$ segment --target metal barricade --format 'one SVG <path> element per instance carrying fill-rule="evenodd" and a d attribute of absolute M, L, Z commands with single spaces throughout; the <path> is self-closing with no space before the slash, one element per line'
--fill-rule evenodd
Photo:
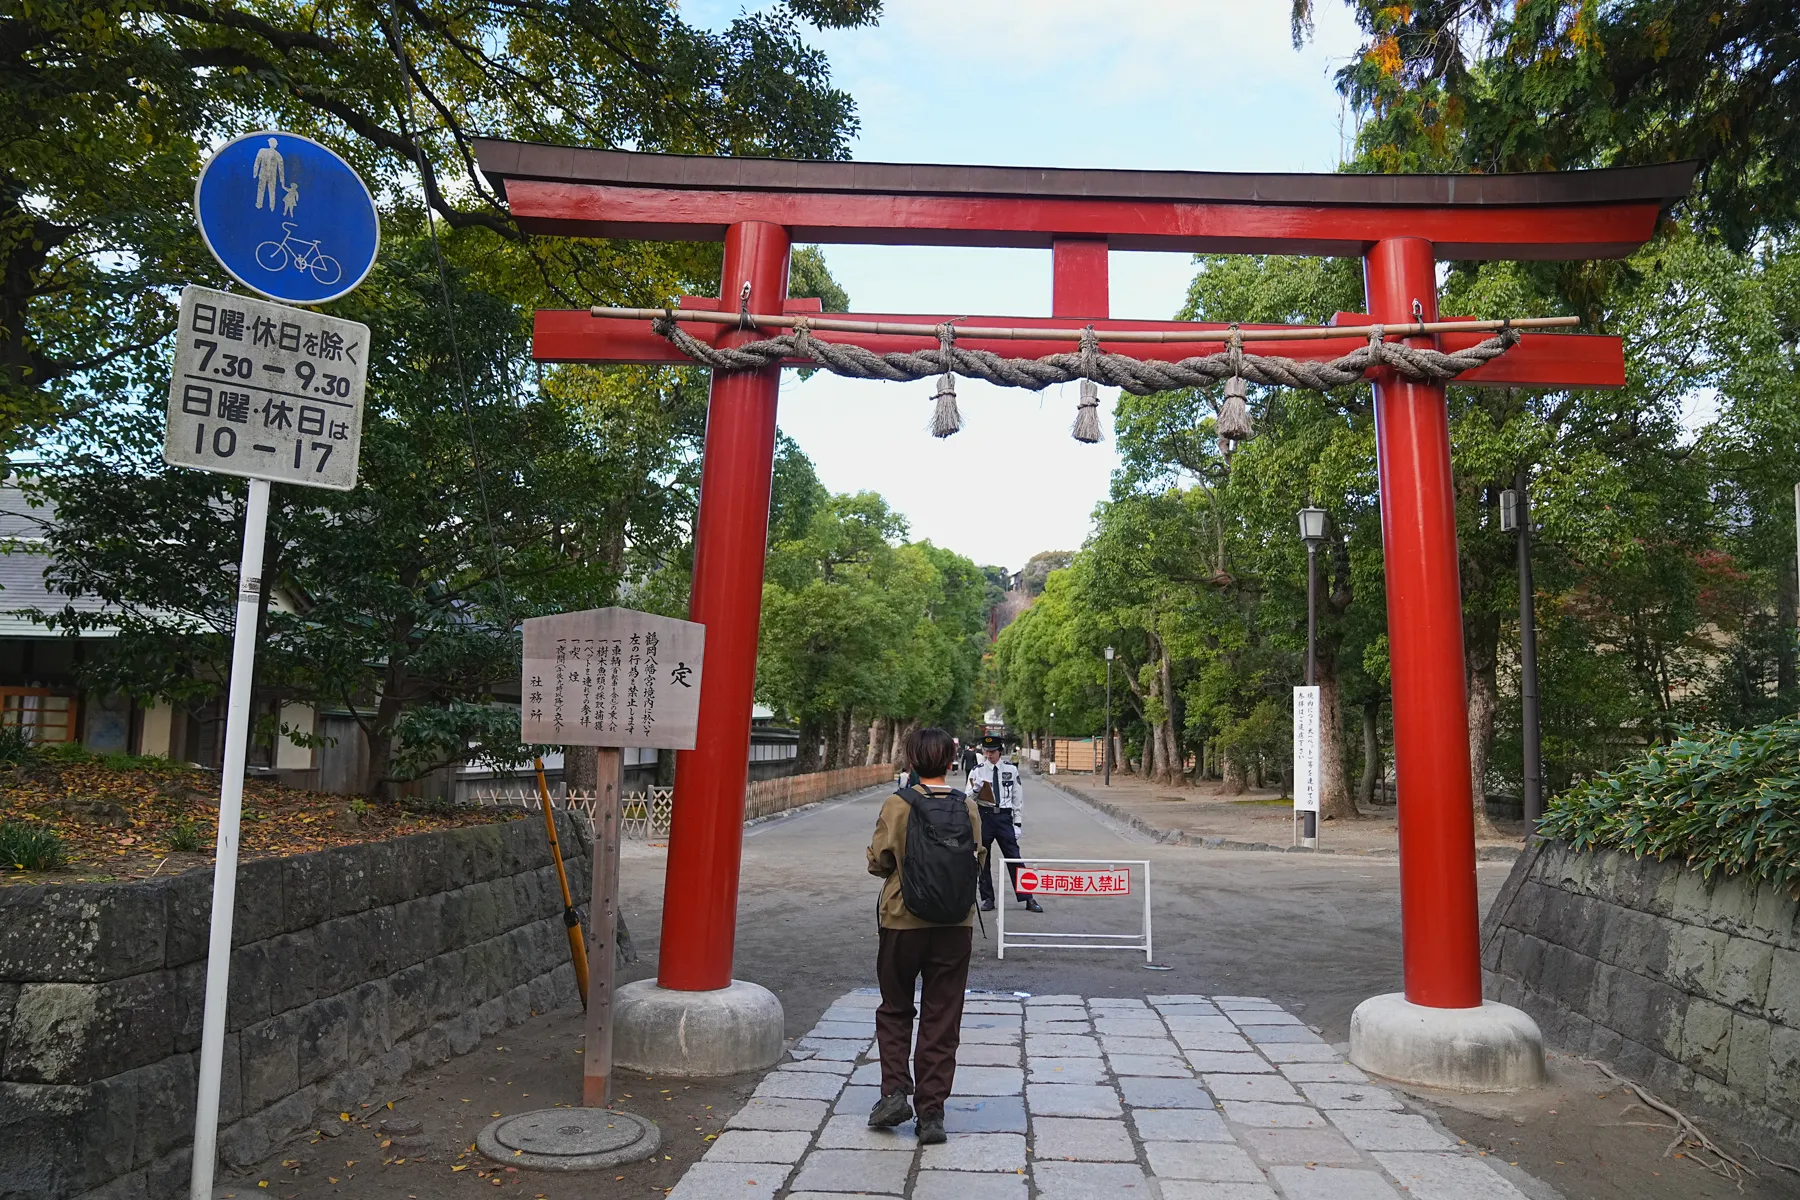
<path fill-rule="evenodd" d="M 1123 949 L 1143 952 L 1148 963 L 1152 960 L 1152 920 L 1150 866 L 1149 860 L 1091 859 L 1001 859 L 1002 869 L 1017 863 L 1016 891 L 1030 895 L 1073 899 L 1128 896 L 1133 893 L 1132 868 L 1141 869 L 1142 900 L 1141 929 L 1137 934 L 1009 931 L 1006 922 L 1007 902 L 997 903 L 997 958 L 1004 959 L 1007 948 Z"/>

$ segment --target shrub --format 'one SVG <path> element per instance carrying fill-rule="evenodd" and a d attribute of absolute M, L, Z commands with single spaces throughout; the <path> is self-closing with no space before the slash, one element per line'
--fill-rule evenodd
<path fill-rule="evenodd" d="M 1800 897 L 1800 718 L 1789 718 L 1753 729 L 1692 732 L 1667 746 L 1654 748 L 1635 761 L 1573 788 L 1552 800 L 1539 830 L 1579 848 L 1611 847 L 1664 860 L 1675 855 L 1710 880 L 1715 874 L 1742 875 L 1751 883 L 1770 883 Z"/>
<path fill-rule="evenodd" d="M 207 843 L 205 832 L 197 821 L 191 818 L 183 818 L 174 822 L 167 837 L 167 843 L 169 850 L 177 852 L 198 852 L 206 849 Z"/>
<path fill-rule="evenodd" d="M 59 869 L 66 864 L 66 854 L 61 840 L 52 829 L 14 820 L 0 821 L 0 863 L 21 870 L 44 871 Z"/>
<path fill-rule="evenodd" d="M 0 765 L 17 767 L 29 765 L 37 756 L 37 749 L 29 731 L 17 725 L 0 725 Z"/>

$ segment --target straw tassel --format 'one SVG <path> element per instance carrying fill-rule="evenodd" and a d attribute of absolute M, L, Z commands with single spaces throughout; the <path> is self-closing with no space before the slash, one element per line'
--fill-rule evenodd
<path fill-rule="evenodd" d="M 1224 396 L 1216 422 L 1216 431 L 1219 438 L 1234 442 L 1246 441 L 1253 435 L 1254 430 L 1247 404 L 1247 385 L 1241 374 L 1242 342 L 1237 323 L 1232 322 L 1227 348 L 1234 374 L 1225 383 Z"/>
<path fill-rule="evenodd" d="M 1098 411 L 1099 401 L 1097 385 L 1092 379 L 1082 379 L 1080 387 L 1080 399 L 1072 433 L 1075 440 L 1085 443 L 1098 443 L 1103 439 Z"/>
<path fill-rule="evenodd" d="M 1245 381 L 1240 377 L 1233 377 L 1225 383 L 1225 397 L 1216 421 L 1216 430 L 1219 437 L 1241 442 L 1253 437 L 1254 429 L 1246 401 L 1247 390 Z"/>
<path fill-rule="evenodd" d="M 941 354 L 946 371 L 938 380 L 935 405 L 931 427 L 932 436 L 939 439 L 946 438 L 958 432 L 962 424 L 956 396 L 954 372 L 950 368 L 953 362 L 953 350 L 955 335 L 954 327 L 947 323 L 938 327 Z"/>
<path fill-rule="evenodd" d="M 1080 396 L 1077 413 L 1071 432 L 1075 440 L 1093 445 L 1103 440 L 1098 411 L 1099 404 L 1098 389 L 1094 376 L 1098 367 L 1098 339 L 1092 325 L 1083 330 L 1080 345 L 1083 377 L 1080 381 Z"/>

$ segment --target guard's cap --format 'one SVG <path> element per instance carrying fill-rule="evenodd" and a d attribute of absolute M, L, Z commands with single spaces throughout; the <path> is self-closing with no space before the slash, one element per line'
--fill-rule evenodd
<path fill-rule="evenodd" d="M 983 751 L 1004 751 L 1004 742 L 997 736 L 989 734 L 981 738 L 978 744 Z"/>

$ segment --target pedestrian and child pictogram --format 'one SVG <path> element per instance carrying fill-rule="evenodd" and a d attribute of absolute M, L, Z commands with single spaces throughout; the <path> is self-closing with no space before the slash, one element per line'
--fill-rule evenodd
<path fill-rule="evenodd" d="M 195 205 L 199 226 L 210 251 L 236 280 L 266 297 L 297 304 L 316 304 L 343 297 L 360 284 L 377 259 L 380 226 L 371 194 L 353 169 L 332 150 L 308 138 L 289 133 L 265 130 L 239 137 L 223 146 L 203 168 L 196 186 Z"/>

